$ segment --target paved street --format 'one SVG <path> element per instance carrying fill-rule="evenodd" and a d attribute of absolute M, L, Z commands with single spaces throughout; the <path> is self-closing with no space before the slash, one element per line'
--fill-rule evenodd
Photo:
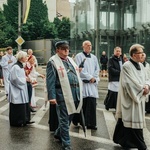
<path fill-rule="evenodd" d="M 0 144 L 1 150 L 57 150 L 61 150 L 61 143 L 56 141 L 53 137 L 53 132 L 49 132 L 48 118 L 49 112 L 48 107 L 49 109 L 49 103 L 45 108 L 44 93 L 44 81 L 39 78 L 37 83 L 39 84 L 36 88 L 36 100 L 37 104 L 36 113 L 32 114 L 32 120 L 36 122 L 34 125 L 18 128 L 9 126 L 9 120 L 8 116 L 9 112 L 8 108 L 9 106 L 4 93 L 4 88 L 0 88 L 0 135 L 1 133 Z M 73 150 L 123 150 L 120 146 L 113 143 L 112 138 L 113 133 L 116 121 L 114 116 L 115 110 L 111 109 L 108 111 L 104 109 L 103 101 L 107 92 L 107 77 L 100 80 L 99 89 L 100 97 L 97 101 L 97 123 L 98 129 L 97 131 L 91 130 L 86 130 L 86 138 L 80 126 L 76 127 L 71 124 L 70 131 L 72 146 Z M 150 115 L 146 114 L 147 127 L 144 131 L 144 135 L 147 146 L 150 148 Z M 46 71 L 40 67 L 39 72 L 43 73 Z"/>

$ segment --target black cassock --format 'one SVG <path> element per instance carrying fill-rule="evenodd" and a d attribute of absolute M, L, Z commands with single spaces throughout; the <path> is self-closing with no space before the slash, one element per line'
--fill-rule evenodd
<path fill-rule="evenodd" d="M 108 92 L 104 101 L 105 108 L 108 110 L 110 109 L 108 108 L 115 108 L 116 110 L 117 98 L 118 92 L 113 92 L 115 91 L 108 90 Z"/>
<path fill-rule="evenodd" d="M 143 132 L 143 130 L 142 129 L 138 129 L 128 128 L 124 127 L 123 123 L 121 118 L 119 118 L 116 125 L 113 137 L 113 141 L 117 144 L 120 144 L 122 147 L 130 149 L 131 148 L 138 148 L 140 150 L 146 150 L 147 147 L 144 141 Z"/>
<path fill-rule="evenodd" d="M 150 95 L 149 97 L 149 101 L 145 103 L 145 111 L 148 113 L 150 113 Z"/>
<path fill-rule="evenodd" d="M 96 126 L 96 98 L 90 97 L 85 97 L 87 98 L 83 98 L 83 108 L 82 106 L 85 122 L 85 126 L 94 127 Z M 72 121 L 74 125 L 77 125 L 78 123 L 82 124 L 81 121 L 81 115 L 79 114 L 75 114 Z"/>
<path fill-rule="evenodd" d="M 9 112 L 10 127 L 11 126 L 19 126 L 17 127 L 21 126 L 25 126 L 26 124 L 26 122 L 30 121 L 30 110 L 29 103 L 21 104 L 16 104 L 10 103 Z"/>

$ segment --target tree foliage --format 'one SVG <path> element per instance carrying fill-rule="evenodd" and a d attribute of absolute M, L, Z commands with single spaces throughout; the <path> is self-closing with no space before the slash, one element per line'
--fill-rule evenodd
<path fill-rule="evenodd" d="M 7 22 L 5 17 L 2 11 L 0 11 L 0 47 L 7 47 L 9 45 L 16 46 L 16 42 L 15 44 L 14 42 L 16 35 L 15 29 Z"/>
<path fill-rule="evenodd" d="M 69 18 L 63 17 L 61 21 L 57 16 L 55 19 L 54 17 L 54 22 L 52 22 L 56 25 L 55 26 L 57 33 L 57 38 L 62 39 L 70 39 L 70 22 Z"/>
<path fill-rule="evenodd" d="M 43 4 L 43 0 L 31 0 L 31 4 L 28 18 L 26 24 L 22 24 L 21 27 L 21 31 L 22 35 L 21 35 L 24 39 L 25 41 L 32 40 L 48 38 L 51 39 L 69 39 L 70 37 L 70 22 L 69 18 L 64 17 L 60 20 L 57 16 L 52 23 L 48 19 L 48 10 L 47 6 L 45 2 Z M 4 10 L 0 12 L 0 43 L 0 47 L 8 45 L 15 46 L 17 45 L 15 41 L 18 35 L 18 0 L 7 0 L 7 4 L 3 4 Z"/>
<path fill-rule="evenodd" d="M 17 33 L 18 25 L 18 0 L 7 0 L 7 4 L 3 4 L 4 10 L 3 12 L 6 19 L 9 25 L 13 26 Z"/>
<path fill-rule="evenodd" d="M 28 29 L 29 32 L 30 30 L 30 38 L 33 40 L 39 38 L 43 38 L 43 32 L 45 32 L 45 23 L 48 23 L 49 22 L 48 17 L 48 12 L 47 5 L 41 0 L 32 0 L 31 3 L 29 14 L 28 21 L 27 19 L 28 25 L 29 25 L 27 29 Z M 21 31 L 24 32 L 24 30 Z"/>

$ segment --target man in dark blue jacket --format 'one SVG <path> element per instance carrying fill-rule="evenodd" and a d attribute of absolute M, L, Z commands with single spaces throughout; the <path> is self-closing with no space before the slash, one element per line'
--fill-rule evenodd
<path fill-rule="evenodd" d="M 47 74 L 46 85 L 47 83 L 48 100 L 49 100 L 51 104 L 56 104 L 59 123 L 58 127 L 55 132 L 54 137 L 62 141 L 62 145 L 64 150 L 71 150 L 71 146 L 69 133 L 69 129 L 70 121 L 72 120 L 74 113 L 79 113 L 82 107 L 82 82 L 79 75 L 79 69 L 77 65 L 75 63 L 72 58 L 68 57 L 69 51 L 69 46 L 67 41 L 60 41 L 56 43 L 56 54 L 50 58 L 50 60 L 48 63 L 46 72 Z"/>

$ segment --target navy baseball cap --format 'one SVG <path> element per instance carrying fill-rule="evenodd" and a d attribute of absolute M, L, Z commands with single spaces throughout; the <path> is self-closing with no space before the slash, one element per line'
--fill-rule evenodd
<path fill-rule="evenodd" d="M 64 47 L 69 48 L 69 43 L 66 41 L 59 41 L 55 43 L 55 47 L 57 48 L 62 47 L 66 48 Z"/>

